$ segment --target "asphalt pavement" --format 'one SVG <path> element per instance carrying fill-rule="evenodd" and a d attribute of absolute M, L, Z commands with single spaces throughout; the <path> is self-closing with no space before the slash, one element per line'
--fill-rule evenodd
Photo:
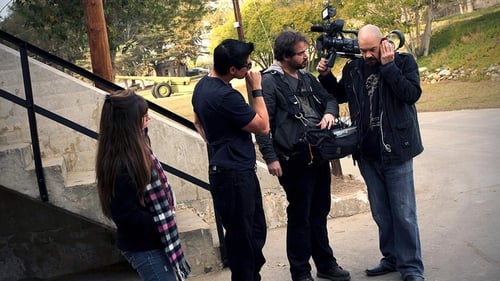
<path fill-rule="evenodd" d="M 444 112 L 420 113 L 419 118 L 425 151 L 414 160 L 414 171 L 416 188 L 418 215 L 426 280 L 439 281 L 457 280 L 466 281 L 500 281 L 500 144 L 500 109 L 485 109 Z M 370 280 L 384 281 L 401 280 L 399 273 L 393 273 L 377 277 L 367 277 L 364 272 L 366 268 L 376 265 L 381 257 L 378 248 L 378 235 L 377 228 L 369 212 L 348 217 L 335 218 L 328 221 L 330 242 L 340 266 L 351 272 L 351 280 L 361 281 Z M 267 261 L 261 272 L 263 281 L 291 281 L 285 249 L 286 228 L 270 229 L 264 251 Z M 228 269 L 192 277 L 187 280 L 193 281 L 219 281 L 230 280 L 230 273 Z M 139 281 L 139 277 L 120 275 L 109 276 L 102 274 L 66 280 L 71 281 L 108 280 Z M 343 165 L 344 172 L 357 169 Z M 319 281 L 325 279 L 314 278 Z"/>

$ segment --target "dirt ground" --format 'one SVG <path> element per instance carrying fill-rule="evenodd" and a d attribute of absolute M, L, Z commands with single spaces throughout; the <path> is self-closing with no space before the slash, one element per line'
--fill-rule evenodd
<path fill-rule="evenodd" d="M 335 196 L 340 197 L 344 195 L 347 195 L 355 193 L 360 190 L 365 190 L 366 186 L 364 182 L 357 179 L 353 178 L 349 175 L 344 175 L 343 177 L 333 176 L 332 177 L 331 191 Z"/>

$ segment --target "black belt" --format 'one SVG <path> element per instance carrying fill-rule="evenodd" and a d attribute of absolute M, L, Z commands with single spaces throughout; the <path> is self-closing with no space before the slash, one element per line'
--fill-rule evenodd
<path fill-rule="evenodd" d="M 235 171 L 235 169 L 222 167 L 214 165 L 209 165 L 209 173 L 213 174 L 218 173 L 230 171 Z M 255 164 L 255 166 L 253 169 L 249 169 L 247 170 L 252 170 L 256 171 L 257 167 Z"/>
<path fill-rule="evenodd" d="M 209 168 L 209 173 L 218 173 L 226 171 L 229 171 L 233 169 L 231 169 L 222 167 L 214 165 L 210 165 Z"/>

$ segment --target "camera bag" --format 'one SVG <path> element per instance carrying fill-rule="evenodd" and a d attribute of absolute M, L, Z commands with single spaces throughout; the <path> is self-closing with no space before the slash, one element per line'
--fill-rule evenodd
<path fill-rule="evenodd" d="M 330 129 L 310 128 L 306 129 L 300 139 L 301 143 L 309 150 L 311 161 L 315 158 L 318 158 L 324 160 L 330 160 L 339 159 L 354 153 L 357 147 L 358 141 L 358 131 L 356 126 L 349 126 L 337 119 L 337 124 Z"/>
<path fill-rule="evenodd" d="M 295 96 L 281 76 L 278 72 L 270 72 L 274 77 L 278 87 L 285 96 L 288 104 L 287 109 L 288 113 L 300 120 L 304 127 L 294 147 L 294 151 L 299 152 L 297 157 L 304 159 L 311 164 L 315 159 L 320 160 L 330 160 L 339 159 L 354 153 L 357 148 L 359 139 L 357 126 L 349 125 L 337 118 L 336 125 L 329 129 L 321 129 L 316 126 L 311 126 L 311 122 L 305 118 L 301 108 L 300 101 Z M 314 79 L 311 75 L 301 75 L 301 79 Z M 312 83 L 308 81 L 305 83 Z"/>

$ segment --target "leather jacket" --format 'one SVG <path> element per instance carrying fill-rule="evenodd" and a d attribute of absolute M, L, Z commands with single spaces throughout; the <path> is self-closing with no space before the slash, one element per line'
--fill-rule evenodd
<path fill-rule="evenodd" d="M 417 114 L 415 105 L 422 93 L 417 63 L 410 54 L 402 53 L 397 53 L 394 61 L 379 67 L 381 79 L 379 80 L 380 120 L 381 131 L 380 153 L 381 157 L 380 161 L 384 163 L 395 164 L 404 162 L 420 154 L 423 150 Z M 338 82 L 333 74 L 319 77 L 320 82 L 329 92 L 333 94 L 339 103 L 348 102 L 349 111 L 353 124 L 357 125 L 360 130 L 360 145 L 363 146 L 362 139 L 364 135 L 361 120 L 365 103 L 366 89 L 362 71 L 365 62 L 361 57 L 348 63 L 342 71 L 342 79 Z M 360 149 L 354 156 L 354 160 L 363 156 Z"/>

